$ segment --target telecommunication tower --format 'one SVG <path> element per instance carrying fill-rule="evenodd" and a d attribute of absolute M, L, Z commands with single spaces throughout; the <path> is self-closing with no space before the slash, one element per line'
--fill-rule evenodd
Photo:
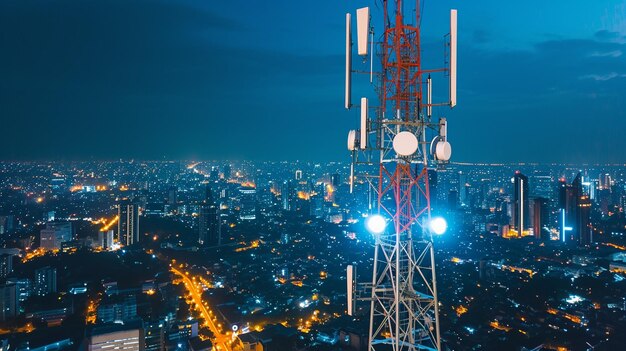
<path fill-rule="evenodd" d="M 375 239 L 375 246 L 372 281 L 363 285 L 365 292 L 357 299 L 370 301 L 369 350 L 441 350 L 437 290 L 432 236 L 445 232 L 446 222 L 441 218 L 431 218 L 428 171 L 449 162 L 452 149 L 447 139 L 447 123 L 444 117 L 433 118 L 433 106 L 456 106 L 457 10 L 450 11 L 450 32 L 444 36 L 444 68 L 423 69 L 420 38 L 421 12 L 420 1 L 382 0 L 382 8 L 376 8 L 382 17 L 383 33 L 375 42 L 369 7 L 357 9 L 357 51 L 363 62 L 369 63 L 369 70 L 354 71 L 352 67 L 352 34 L 351 13 L 346 14 L 346 71 L 345 108 L 352 108 L 351 94 L 353 72 L 369 73 L 370 83 L 374 83 L 377 99 L 370 103 L 367 97 L 360 98 L 360 128 L 349 132 L 347 145 L 352 154 L 350 186 L 352 192 L 355 179 L 355 166 L 360 180 L 369 185 L 370 213 L 367 224 Z M 433 103 L 433 84 L 431 75 L 446 76 L 448 89 L 446 102 Z M 354 267 L 348 266 L 348 314 L 352 314 L 355 297 Z M 374 66 L 374 48 L 380 61 Z"/>

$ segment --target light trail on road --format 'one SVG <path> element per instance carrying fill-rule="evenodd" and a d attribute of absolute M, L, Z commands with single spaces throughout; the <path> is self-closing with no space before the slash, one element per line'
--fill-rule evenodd
<path fill-rule="evenodd" d="M 191 296 L 193 301 L 200 310 L 202 318 L 205 320 L 211 331 L 214 335 L 213 342 L 218 350 L 234 351 L 231 345 L 232 338 L 226 334 L 222 334 L 217 326 L 212 319 L 210 311 L 204 304 L 202 300 L 202 293 L 190 278 L 187 274 L 171 266 L 171 271 L 182 278 L 185 285 Z"/>

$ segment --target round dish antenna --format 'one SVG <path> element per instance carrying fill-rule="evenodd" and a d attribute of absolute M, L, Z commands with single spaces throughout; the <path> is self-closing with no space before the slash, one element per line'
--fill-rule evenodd
<path fill-rule="evenodd" d="M 418 140 L 416 136 L 412 133 L 407 131 L 404 131 L 397 134 L 393 139 L 393 148 L 396 153 L 401 156 L 411 156 L 417 151 L 418 147 Z"/>

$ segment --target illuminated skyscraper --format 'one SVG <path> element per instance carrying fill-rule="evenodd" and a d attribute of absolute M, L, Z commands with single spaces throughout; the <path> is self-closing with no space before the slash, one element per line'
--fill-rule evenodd
<path fill-rule="evenodd" d="M 561 179 L 559 185 L 559 198 L 561 233 L 560 237 L 561 241 L 577 243 L 579 245 L 589 245 L 592 241 L 592 236 L 590 222 L 591 201 L 588 195 L 584 194 L 582 183 L 581 175 L 579 172 L 571 184 L 567 184 L 565 179 Z"/>
<path fill-rule="evenodd" d="M 112 230 L 109 230 L 105 231 L 99 231 L 98 236 L 98 245 L 103 249 L 111 249 L 113 245 L 114 241 L 114 231 Z"/>
<path fill-rule="evenodd" d="M 8 283 L 6 284 L 0 285 L 0 322 L 4 322 L 13 318 L 17 315 L 18 311 L 18 296 L 15 284 Z"/>
<path fill-rule="evenodd" d="M 294 190 L 291 181 L 287 180 L 285 180 L 282 185 L 281 190 L 281 197 L 282 209 L 286 211 L 289 211 L 293 209 L 293 194 Z"/>
<path fill-rule="evenodd" d="M 340 175 L 337 173 L 331 175 L 331 182 L 332 186 L 336 189 L 339 187 L 340 183 Z"/>
<path fill-rule="evenodd" d="M 57 292 L 57 271 L 55 267 L 46 266 L 35 271 L 35 287 L 34 285 L 36 295 L 40 296 L 44 296 L 48 294 Z"/>
<path fill-rule="evenodd" d="M 94 326 L 87 332 L 86 343 L 86 351 L 92 351 L 118 350 L 131 351 L 140 351 L 144 350 L 144 330 L 140 321 L 121 324 L 107 324 Z"/>
<path fill-rule="evenodd" d="M 136 203 L 127 199 L 123 199 L 118 205 L 118 214 L 119 218 L 118 225 L 118 237 L 121 244 L 128 246 L 139 242 L 140 238 L 139 231 L 139 205 Z"/>
<path fill-rule="evenodd" d="M 457 192 L 458 190 L 459 201 L 461 206 L 465 206 L 468 205 L 467 197 L 468 193 L 467 180 L 467 175 L 462 172 L 463 171 L 459 171 L 458 174 L 458 182 L 457 186 L 458 186 Z"/>
<path fill-rule="evenodd" d="M 173 186 L 169 188 L 168 195 L 168 204 L 172 206 L 176 205 L 178 200 L 178 188 L 175 186 Z"/>
<path fill-rule="evenodd" d="M 198 243 L 207 246 L 221 245 L 221 230 L 219 209 L 213 198 L 211 190 L 207 187 L 205 199 L 201 205 L 199 211 L 198 224 L 199 234 Z"/>
<path fill-rule="evenodd" d="M 548 206 L 549 200 L 545 198 L 541 197 L 533 198 L 532 205 L 532 213 L 531 211 L 534 237 L 541 240 L 550 240 L 550 233 L 547 227 L 549 215 L 549 210 Z"/>
<path fill-rule="evenodd" d="M 63 242 L 71 241 L 73 237 L 72 228 L 72 222 L 52 222 L 46 224 L 46 228 L 40 231 L 40 247 L 49 250 L 60 249 Z"/>
<path fill-rule="evenodd" d="M 229 180 L 231 176 L 231 168 L 230 164 L 225 164 L 223 168 L 223 176 L 225 180 Z"/>
<path fill-rule="evenodd" d="M 209 176 L 210 180 L 215 181 L 217 181 L 219 178 L 219 170 L 217 166 L 212 166 L 211 169 Z"/>
<path fill-rule="evenodd" d="M 239 216 L 241 220 L 252 220 L 256 219 L 256 189 L 253 187 L 242 187 L 239 189 L 240 195 L 240 211 Z"/>
<path fill-rule="evenodd" d="M 529 210 L 528 189 L 528 178 L 520 172 L 516 171 L 513 181 L 514 185 L 514 196 L 513 200 L 512 223 L 513 229 L 516 230 L 519 236 L 523 236 L 529 229 L 529 218 L 530 214 Z"/>
<path fill-rule="evenodd" d="M 593 241 L 593 237 L 591 225 L 590 221 L 591 203 L 590 197 L 587 195 L 581 195 L 578 204 L 577 223 L 576 223 L 578 234 L 578 243 L 583 246 L 591 244 Z"/>

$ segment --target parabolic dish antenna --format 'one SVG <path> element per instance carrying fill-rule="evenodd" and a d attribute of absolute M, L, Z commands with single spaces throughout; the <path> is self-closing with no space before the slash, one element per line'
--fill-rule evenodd
<path fill-rule="evenodd" d="M 356 131 L 354 130 L 350 130 L 348 134 L 347 142 L 347 146 L 349 151 L 354 151 L 356 148 Z"/>
<path fill-rule="evenodd" d="M 436 147 L 438 142 L 444 139 L 443 138 L 443 137 L 440 135 L 436 135 L 431 142 L 430 147 L 430 154 L 436 157 Z"/>
<path fill-rule="evenodd" d="M 396 153 L 401 156 L 411 156 L 417 151 L 418 147 L 418 140 L 416 136 L 412 133 L 407 131 L 404 131 L 399 133 L 394 137 L 393 142 L 393 148 Z"/>
<path fill-rule="evenodd" d="M 445 141 L 439 141 L 436 145 L 436 151 L 435 156 L 437 160 L 443 161 L 447 161 L 450 159 L 451 155 L 451 146 L 449 142 Z"/>

